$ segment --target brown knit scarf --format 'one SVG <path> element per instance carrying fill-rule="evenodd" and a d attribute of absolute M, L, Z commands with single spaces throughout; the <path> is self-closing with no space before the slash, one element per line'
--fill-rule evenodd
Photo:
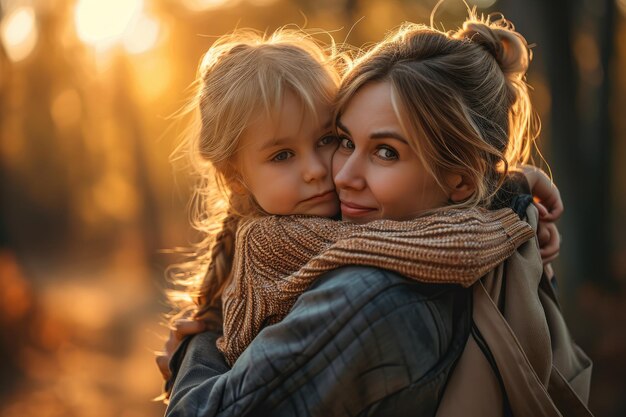
<path fill-rule="evenodd" d="M 411 221 L 378 220 L 362 225 L 309 216 L 269 216 L 244 221 L 238 229 L 232 279 L 223 295 L 224 334 L 216 343 L 231 366 L 263 327 L 279 322 L 286 316 L 297 299 L 317 277 L 328 271 L 347 265 L 363 265 L 391 270 L 412 279 L 425 283 L 456 284 L 468 287 L 511 255 L 519 245 L 534 236 L 532 228 L 509 209 L 492 211 L 477 209 L 452 209 L 421 217 Z"/>

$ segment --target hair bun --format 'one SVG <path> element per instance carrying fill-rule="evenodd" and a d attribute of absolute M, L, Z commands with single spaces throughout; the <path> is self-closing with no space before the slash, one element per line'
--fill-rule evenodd
<path fill-rule="evenodd" d="M 464 23 L 462 29 L 456 34 L 458 38 L 466 38 L 483 47 L 493 55 L 504 74 L 509 77 L 517 78 L 521 78 L 525 75 L 532 57 L 531 52 L 524 37 L 514 30 L 512 23 L 503 18 L 496 21 L 491 21 L 469 20 Z"/>

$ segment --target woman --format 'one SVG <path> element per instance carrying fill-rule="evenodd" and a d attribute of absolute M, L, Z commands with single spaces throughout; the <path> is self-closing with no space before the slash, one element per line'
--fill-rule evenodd
<path fill-rule="evenodd" d="M 467 207 L 490 204 L 501 181 L 503 165 L 524 162 L 533 136 L 528 95 L 523 78 L 529 61 L 527 45 L 518 33 L 496 24 L 471 20 L 460 31 L 445 34 L 422 26 L 406 25 L 365 55 L 348 74 L 339 93 L 337 124 L 342 144 L 334 160 L 334 178 L 340 198 L 343 218 L 357 222 L 384 219 L 403 220 L 445 206 Z M 167 415 L 435 415 L 455 364 L 465 348 L 471 328 L 471 292 L 456 286 L 426 285 L 408 281 L 389 271 L 348 266 L 324 275 L 297 301 L 289 315 L 281 322 L 262 331 L 230 370 L 213 350 L 216 335 L 208 333 L 193 337 L 181 362 Z M 521 274 L 541 278 L 541 261 L 534 240 L 521 246 L 516 257 L 530 262 Z M 540 345 L 539 357 L 551 354 L 550 346 Z M 533 325 L 539 311 L 528 310 Z M 181 360 L 181 354 L 175 358 L 174 369 Z M 494 400 L 508 405 L 502 398 Z"/>

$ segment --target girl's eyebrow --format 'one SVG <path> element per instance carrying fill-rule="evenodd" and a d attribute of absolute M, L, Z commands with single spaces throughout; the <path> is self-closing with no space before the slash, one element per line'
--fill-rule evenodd
<path fill-rule="evenodd" d="M 280 138 L 268 138 L 263 144 L 258 151 L 263 151 L 272 148 L 280 146 L 284 146 L 288 144 L 294 140 L 294 138 L 288 137 L 284 137 Z M 332 120 L 328 118 L 327 122 L 323 125 L 321 130 L 329 130 L 332 124 Z"/>
<path fill-rule="evenodd" d="M 400 141 L 407 145 L 408 145 L 408 141 L 401 135 L 395 132 L 391 131 L 381 131 L 379 132 L 375 132 L 370 135 L 370 139 L 383 139 L 392 138 Z M 342 124 L 340 120 L 336 120 L 336 125 L 342 130 L 351 135 L 350 131 L 346 126 Z"/>
<path fill-rule="evenodd" d="M 284 146 L 290 142 L 292 141 L 292 139 L 288 137 L 284 137 L 282 138 L 271 138 L 266 140 L 260 148 L 259 151 L 264 151 L 264 150 L 280 146 Z"/>

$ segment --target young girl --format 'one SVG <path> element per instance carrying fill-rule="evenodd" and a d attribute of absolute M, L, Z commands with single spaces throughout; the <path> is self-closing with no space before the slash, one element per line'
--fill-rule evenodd
<path fill-rule="evenodd" d="M 171 271 L 176 283 L 183 287 L 182 291 L 172 293 L 170 298 L 181 307 L 181 314 L 200 305 L 194 316 L 221 325 L 221 293 L 231 270 L 236 230 L 242 217 L 260 213 L 335 216 L 339 209 L 330 173 L 330 160 L 337 146 L 331 127 L 331 106 L 339 83 L 338 62 L 333 53 L 327 53 L 309 36 L 302 32 L 282 29 L 267 37 L 250 30 L 240 30 L 218 39 L 204 56 L 197 76 L 198 92 L 186 112 L 194 112 L 194 120 L 179 151 L 187 154 L 198 180 L 193 200 L 192 225 L 204 235 L 189 263 L 174 266 Z M 298 154 L 297 164 L 289 162 L 294 153 Z"/>
<path fill-rule="evenodd" d="M 362 253 L 361 259 L 350 258 L 349 263 L 371 265 L 395 270 L 423 282 L 442 282 L 469 285 L 508 256 L 520 244 L 531 236 L 530 229 L 510 212 L 489 212 L 482 210 L 465 210 L 427 216 L 405 224 L 389 222 L 374 223 L 365 227 L 316 218 L 296 217 L 271 217 L 260 220 L 249 218 L 267 214 L 290 215 L 298 214 L 331 217 L 337 214 L 339 206 L 330 171 L 330 160 L 337 146 L 331 124 L 331 109 L 338 81 L 336 61 L 303 33 L 282 30 L 265 39 L 252 32 L 239 32 L 218 40 L 205 57 L 200 69 L 199 109 L 202 121 L 199 134 L 191 137 L 189 152 L 198 157 L 195 164 L 202 182 L 196 202 L 197 227 L 207 235 L 194 261 L 174 270 L 184 287 L 181 298 L 186 304 L 186 309 L 196 309 L 188 298 L 195 295 L 199 306 L 194 316 L 219 328 L 222 324 L 221 307 L 224 307 L 224 336 L 217 344 L 232 364 L 262 327 L 279 321 L 316 276 L 345 262 L 340 253 Z M 420 208 L 400 218 L 385 213 L 382 217 L 408 221 L 425 211 Z M 487 194 L 464 207 L 486 205 L 495 190 L 494 186 Z M 214 174 L 224 193 L 221 200 L 213 198 Z M 377 239 L 385 237 L 395 240 L 395 245 L 383 244 Z M 221 230 L 216 234 L 215 217 L 223 218 Z M 235 247 L 238 251 L 237 266 L 232 269 Z M 531 174 L 531 178 L 546 181 L 545 175 Z M 303 270 L 305 262 L 323 253 Z M 346 215 L 347 205 L 341 211 Z"/>

